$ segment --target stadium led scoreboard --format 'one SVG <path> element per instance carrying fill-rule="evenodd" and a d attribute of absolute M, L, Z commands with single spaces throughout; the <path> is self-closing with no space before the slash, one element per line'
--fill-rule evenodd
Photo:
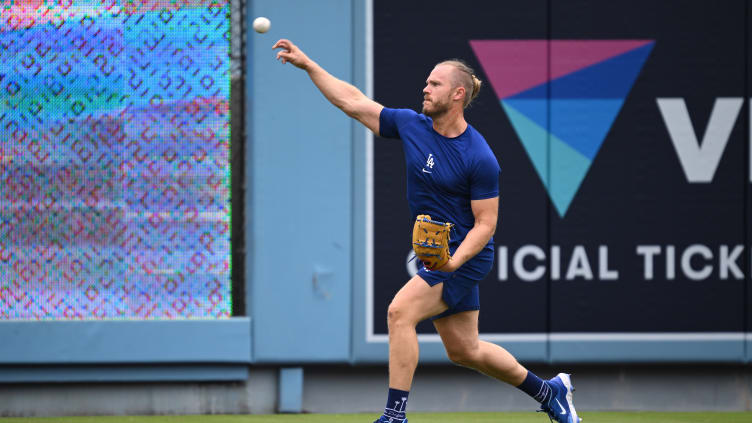
<path fill-rule="evenodd" d="M 0 320 L 225 318 L 231 316 L 230 233 L 229 97 L 230 93 L 229 6 L 225 0 L 135 1 L 41 0 L 3 2 L 0 18 L 0 177 Z"/>

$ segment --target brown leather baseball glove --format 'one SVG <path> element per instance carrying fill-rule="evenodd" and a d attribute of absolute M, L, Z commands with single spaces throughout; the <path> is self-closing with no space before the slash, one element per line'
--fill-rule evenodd
<path fill-rule="evenodd" d="M 450 232 L 453 224 L 447 222 L 433 221 L 429 215 L 419 215 L 416 219 L 413 231 L 413 247 L 417 257 L 422 261 L 426 268 L 432 270 L 440 268 L 449 261 L 450 257 L 449 248 Z"/>

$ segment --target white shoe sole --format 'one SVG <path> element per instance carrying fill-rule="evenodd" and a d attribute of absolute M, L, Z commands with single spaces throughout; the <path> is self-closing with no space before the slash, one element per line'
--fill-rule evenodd
<path fill-rule="evenodd" d="M 578 423 L 582 421 L 578 416 L 573 403 L 573 394 L 574 388 L 571 382 L 570 374 L 563 373 L 559 373 L 557 376 L 561 379 L 567 389 L 566 398 L 573 422 Z"/>

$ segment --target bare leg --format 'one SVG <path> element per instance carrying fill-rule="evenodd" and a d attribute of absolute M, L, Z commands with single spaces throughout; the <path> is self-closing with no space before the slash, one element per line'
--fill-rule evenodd
<path fill-rule="evenodd" d="M 527 370 L 505 349 L 495 344 L 479 340 L 478 335 L 478 311 L 468 311 L 451 315 L 433 322 L 441 337 L 449 357 L 454 363 L 477 370 L 489 376 L 517 387 L 522 383 L 527 375 Z"/>
<path fill-rule="evenodd" d="M 507 350 L 492 343 L 478 340 L 478 310 L 459 313 L 435 320 L 434 324 L 440 335 L 450 359 L 457 364 L 474 369 L 494 378 L 519 388 L 541 404 L 541 411 L 545 411 L 553 422 L 581 422 L 573 405 L 571 381 L 569 375 L 561 373 L 549 381 L 544 381 L 528 372 Z"/>
<path fill-rule="evenodd" d="M 420 276 L 415 276 L 406 283 L 396 295 L 389 307 L 388 312 L 389 346 L 389 387 L 406 391 L 410 390 L 415 370 L 417 366 L 419 353 L 417 336 L 415 328 L 419 322 L 429 317 L 439 314 L 448 308 L 442 299 L 443 282 L 431 287 Z"/>

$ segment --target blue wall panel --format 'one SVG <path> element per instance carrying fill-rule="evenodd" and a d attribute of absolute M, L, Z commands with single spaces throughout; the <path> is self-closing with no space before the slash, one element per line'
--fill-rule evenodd
<path fill-rule="evenodd" d="M 243 381 L 248 379 L 249 371 L 247 364 L 201 365 L 155 365 L 151 364 L 143 365 L 104 365 L 92 366 L 88 365 L 28 366 L 0 366 L 0 383 L 99 382 L 148 382 L 152 381 L 169 382 L 232 381 Z"/>
<path fill-rule="evenodd" d="M 252 3 L 249 21 L 258 16 L 267 16 L 272 22 L 271 30 L 266 34 L 249 33 L 249 107 L 251 117 L 247 169 L 251 216 L 247 228 L 251 254 L 246 267 L 249 271 L 249 312 L 254 318 L 254 359 L 259 362 L 312 362 L 349 360 L 350 351 L 351 249 L 351 192 L 352 140 L 350 119 L 326 101 L 303 71 L 276 61 L 272 45 L 278 38 L 288 38 L 336 77 L 348 81 L 352 79 L 352 9 L 350 0 L 303 1 L 284 1 L 263 0 Z"/>
<path fill-rule="evenodd" d="M 250 363 L 251 339 L 251 322 L 249 318 L 238 317 L 224 320 L 177 320 L 113 321 L 10 321 L 0 322 L 0 363 L 5 364 L 144 363 Z"/>
<path fill-rule="evenodd" d="M 620 362 L 637 363 L 641 362 L 662 363 L 687 363 L 712 362 L 737 363 L 746 361 L 743 344 L 744 334 L 693 334 L 679 335 L 671 334 L 657 335 L 650 339 L 644 333 L 642 340 L 634 340 L 625 335 L 621 340 L 607 339 L 588 339 L 568 340 L 556 339 L 558 335 L 553 335 L 550 345 L 551 363 L 607 363 Z M 618 334 L 612 338 L 619 338 Z"/>

